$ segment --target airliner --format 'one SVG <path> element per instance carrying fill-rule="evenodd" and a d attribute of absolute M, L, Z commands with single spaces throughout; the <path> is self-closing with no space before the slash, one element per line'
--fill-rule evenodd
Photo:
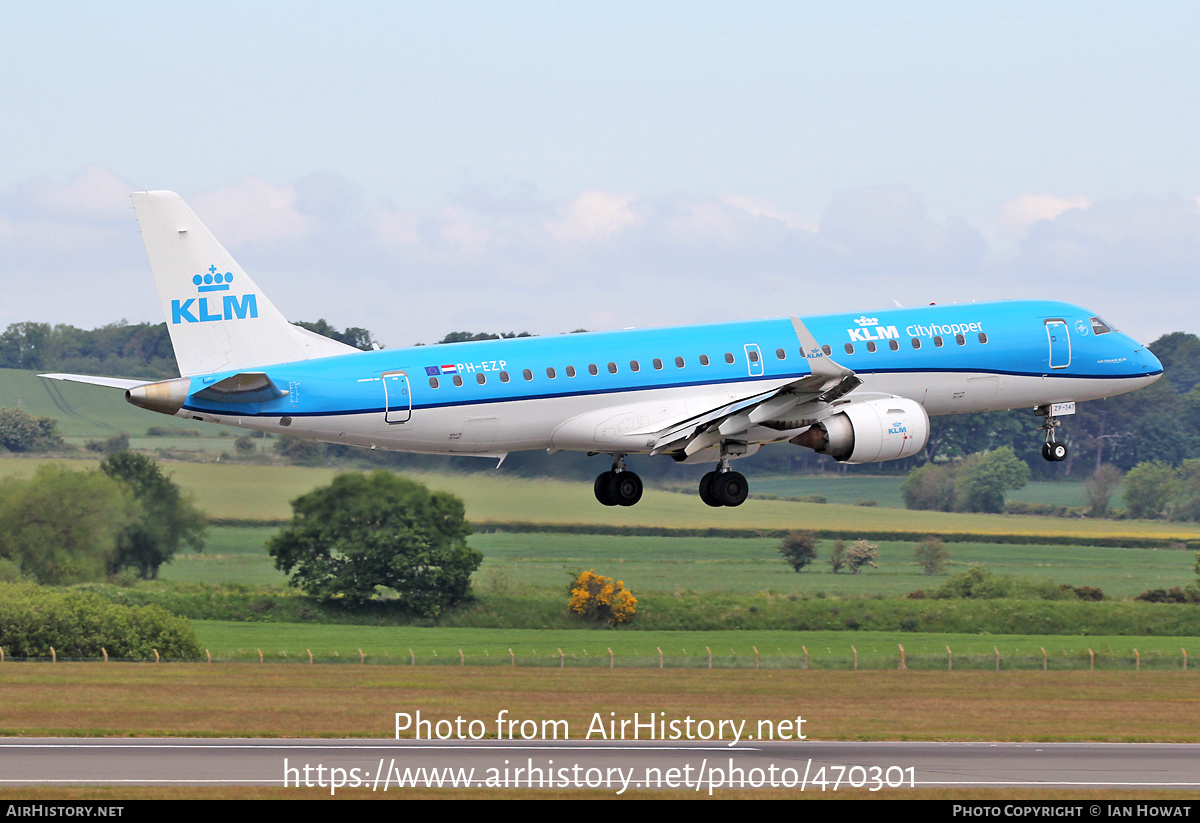
<path fill-rule="evenodd" d="M 611 455 L 611 467 L 595 478 L 594 495 L 603 506 L 632 506 L 642 498 L 643 481 L 625 465 L 629 454 L 663 455 L 681 463 L 714 463 L 699 483 L 699 497 L 710 506 L 739 506 L 748 496 L 748 483 L 730 464 L 770 443 L 793 443 L 852 465 L 898 459 L 920 453 L 930 436 L 930 416 L 1027 407 L 1043 418 L 1043 458 L 1065 460 L 1068 447 L 1056 436 L 1063 416 L 1074 413 L 1075 403 L 1134 391 L 1160 378 L 1163 366 L 1149 350 L 1089 310 L 1065 303 L 1038 300 L 940 305 L 690 326 L 508 339 L 364 352 L 290 324 L 177 194 L 162 191 L 133 193 L 133 201 L 182 378 L 154 381 L 50 373 L 41 377 L 123 388 L 130 404 L 181 418 L 378 449 L 502 459 L 511 451 L 542 449 Z"/>

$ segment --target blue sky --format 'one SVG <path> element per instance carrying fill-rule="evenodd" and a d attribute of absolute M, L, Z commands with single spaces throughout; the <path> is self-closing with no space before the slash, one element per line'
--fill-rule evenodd
<path fill-rule="evenodd" d="M 19 320 L 95 324 L 161 319 L 126 192 L 169 188 L 181 193 L 289 317 L 368 327 L 390 346 L 433 340 L 453 329 L 555 331 L 656 325 L 984 299 L 1048 297 L 1083 303 L 1146 341 L 1172 329 L 1194 330 L 1200 251 L 1200 57 L 1194 43 L 1200 9 L 1186 3 L 476 3 L 0 3 L 0 109 L 6 124 L 0 135 L 0 327 Z"/>

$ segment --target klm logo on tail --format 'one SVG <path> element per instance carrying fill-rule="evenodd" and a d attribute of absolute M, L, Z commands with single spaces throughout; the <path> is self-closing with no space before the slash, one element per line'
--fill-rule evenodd
<path fill-rule="evenodd" d="M 227 294 L 220 297 L 220 302 L 214 297 L 204 296 L 171 301 L 171 323 L 176 324 L 252 318 L 258 318 L 256 294 L 235 295 Z M 219 273 L 213 264 L 205 275 L 197 274 L 191 279 L 201 294 L 230 291 L 234 276 L 231 272 Z"/>

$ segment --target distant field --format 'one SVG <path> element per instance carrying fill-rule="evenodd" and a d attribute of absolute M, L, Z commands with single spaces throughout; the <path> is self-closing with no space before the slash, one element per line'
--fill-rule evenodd
<path fill-rule="evenodd" d="M 569 576 L 590 568 L 625 581 L 635 593 L 689 591 L 756 592 L 824 594 L 833 597 L 901 596 L 920 588 L 933 589 L 953 573 L 978 564 L 997 573 L 1100 588 L 1111 597 L 1130 597 L 1148 589 L 1182 586 L 1194 581 L 1193 553 L 1187 551 L 1090 547 L 965 543 L 950 544 L 951 560 L 944 574 L 926 577 L 912 558 L 912 542 L 879 542 L 880 566 L 857 575 L 831 573 L 827 561 L 832 541 L 822 541 L 819 560 L 806 572 L 797 574 L 781 560 L 776 539 L 696 538 L 540 534 L 484 533 L 472 535 L 468 542 L 484 554 L 484 562 L 473 583 L 484 592 L 513 593 L 529 588 L 563 588 Z M 275 568 L 263 545 L 277 530 L 271 527 L 212 527 L 204 554 L 184 554 L 160 570 L 161 579 L 192 583 L 251 584 L 286 584 L 286 577 Z"/>
<path fill-rule="evenodd" d="M 758 493 L 784 497 L 803 497 L 822 494 L 830 503 L 855 504 L 864 500 L 872 500 L 885 507 L 905 508 L 900 489 L 904 476 L 869 476 L 828 473 L 822 475 L 752 478 L 753 490 Z M 1070 507 L 1083 507 L 1089 505 L 1083 481 L 1032 481 L 1021 489 L 1008 493 L 1005 498 L 1010 501 L 1047 504 Z M 1115 508 L 1123 507 L 1119 491 L 1110 504 Z"/>
<path fill-rule="evenodd" d="M 1041 517 L 920 512 L 889 508 L 752 499 L 739 508 L 712 509 L 704 505 L 697 496 L 650 490 L 635 508 L 601 507 L 594 499 L 590 483 L 523 479 L 492 473 L 461 475 L 412 473 L 413 478 L 464 498 L 469 519 L 475 522 L 528 522 L 552 524 L 591 524 L 679 528 L 814 529 L 912 532 L 916 533 L 1033 534 L 1066 537 L 1149 537 L 1183 540 L 1200 539 L 1200 525 L 1154 521 L 1112 521 Z M 179 484 L 195 493 L 198 504 L 214 518 L 261 520 L 290 518 L 289 500 L 331 480 L 336 469 L 179 462 L 166 465 Z M 0 458 L 0 475 L 32 472 L 41 459 Z M 96 465 L 88 461 L 77 461 L 77 466 Z"/>

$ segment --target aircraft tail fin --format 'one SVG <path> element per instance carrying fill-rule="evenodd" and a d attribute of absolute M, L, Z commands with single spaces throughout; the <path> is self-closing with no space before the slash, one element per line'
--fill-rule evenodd
<path fill-rule="evenodd" d="M 174 192 L 158 191 L 131 194 L 181 375 L 187 376 L 353 353 L 359 349 L 308 332 L 289 323 L 187 205 Z"/>

